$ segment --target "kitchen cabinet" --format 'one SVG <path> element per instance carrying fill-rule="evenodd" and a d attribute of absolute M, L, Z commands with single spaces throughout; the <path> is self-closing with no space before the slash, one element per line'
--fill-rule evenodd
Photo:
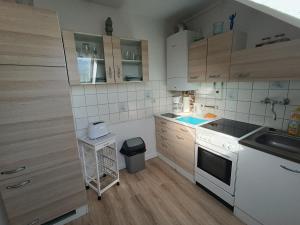
<path fill-rule="evenodd" d="M 207 55 L 207 39 L 203 40 L 202 40 L 191 43 L 191 44 L 188 51 L 188 82 L 198 82 L 205 81 L 206 77 L 206 73 Z"/>
<path fill-rule="evenodd" d="M 300 39 L 286 42 L 273 44 L 251 49 L 247 49 L 239 51 L 232 53 L 231 64 L 230 76 L 230 80 L 269 80 L 296 79 L 300 79 L 300 66 L 299 62 L 300 58 Z"/>
<path fill-rule="evenodd" d="M 182 91 L 195 90 L 199 88 L 200 85 L 195 83 L 188 83 L 188 54 L 189 44 L 196 38 L 198 34 L 194 32 L 185 30 L 186 31 L 181 31 L 172 35 L 167 38 L 167 90 Z"/>
<path fill-rule="evenodd" d="M 176 164 L 180 168 L 192 175 L 194 174 L 194 159 L 195 161 L 194 155 L 195 133 L 195 129 L 182 125 L 160 118 L 156 117 L 155 121 L 156 133 L 157 151 L 165 157 Z"/>
<path fill-rule="evenodd" d="M 207 66 L 206 81 L 210 82 L 215 81 L 225 81 L 229 79 L 230 66 L 231 60 L 231 54 L 235 51 L 246 47 L 246 34 L 241 32 L 235 32 L 232 31 L 220 34 L 208 38 L 207 59 Z"/>
<path fill-rule="evenodd" d="M 57 15 L 51 11 L 46 9 L 32 10 L 30 7 L 12 3 L 5 2 L 1 2 L 0 9 L 1 14 L 0 33 L 0 65 L 25 65 L 48 66 L 65 66 L 64 54 L 62 45 L 61 36 Z"/>
<path fill-rule="evenodd" d="M 2 35 L 7 31 L 11 38 L 17 37 L 13 40 L 16 46 L 22 46 L 24 42 L 19 36 L 26 37 L 24 33 L 28 31 L 32 33 L 26 38 L 32 38 L 33 42 L 26 45 L 26 53 L 19 58 L 12 56 L 10 52 L 6 52 L 7 56 L 3 56 L 3 50 L 0 55 L 6 59 L 7 65 L 0 65 L 0 92 L 2 97 L 0 103 L 0 193 L 9 225 L 42 224 L 73 211 L 77 214 L 77 208 L 87 207 L 86 196 L 78 153 L 69 88 L 64 56 L 56 58 L 47 47 L 39 46 L 43 41 L 39 42 L 37 36 L 42 39 L 48 39 L 50 48 L 61 49 L 57 52 L 63 53 L 63 49 L 57 17 L 55 12 L 17 4 L 3 2 L 0 6 L 1 15 L 6 15 L 0 18 L 0 24 Z M 17 27 L 15 36 L 12 35 L 11 27 Z M 7 22 L 9 27 L 3 26 Z"/>
<path fill-rule="evenodd" d="M 119 83 L 133 81 L 145 81 L 149 80 L 148 59 L 148 42 L 145 40 L 141 40 L 121 39 L 117 37 L 113 37 L 104 35 L 98 35 L 78 33 L 69 31 L 62 31 L 65 50 L 69 81 L 70 85 L 87 84 Z"/>
<path fill-rule="evenodd" d="M 239 158 L 238 162 L 236 186 L 235 207 L 235 214 L 250 225 L 257 224 L 269 225 L 295 225 L 299 224 L 300 218 L 299 210 L 300 206 L 300 197 L 299 193 L 300 185 L 300 164 L 289 161 L 257 150 L 246 147 L 243 147 L 239 153 Z M 237 212 L 241 211 L 245 213 L 242 218 Z M 249 222 L 252 218 L 253 222 Z"/>

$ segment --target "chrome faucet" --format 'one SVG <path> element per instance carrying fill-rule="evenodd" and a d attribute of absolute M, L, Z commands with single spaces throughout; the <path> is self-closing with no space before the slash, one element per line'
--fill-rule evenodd
<path fill-rule="evenodd" d="M 276 120 L 277 120 L 277 115 L 275 111 L 275 104 L 283 105 L 287 105 L 291 102 L 290 101 L 288 98 L 284 98 L 282 101 L 274 100 L 276 99 L 271 99 L 267 97 L 265 99 L 260 102 L 263 103 L 267 105 L 267 104 L 271 104 L 271 110 L 273 114 L 273 119 Z"/>

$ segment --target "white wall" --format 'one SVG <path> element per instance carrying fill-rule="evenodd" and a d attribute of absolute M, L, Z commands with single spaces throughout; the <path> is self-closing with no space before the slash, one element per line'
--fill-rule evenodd
<path fill-rule="evenodd" d="M 261 38 L 268 36 L 272 36 L 275 34 L 285 33 L 289 37 L 293 39 L 296 38 L 300 38 L 300 29 L 299 29 L 280 20 L 244 5 L 233 0 L 223 0 L 213 8 L 200 14 L 190 18 L 186 20 L 189 29 L 201 31 L 204 36 L 207 37 L 212 35 L 213 23 L 220 21 L 225 21 L 225 30 L 228 31 L 229 29 L 229 16 L 235 12 L 237 13 L 235 29 L 243 31 L 247 33 L 248 37 L 248 47 L 254 47 L 256 43 L 260 42 Z"/>

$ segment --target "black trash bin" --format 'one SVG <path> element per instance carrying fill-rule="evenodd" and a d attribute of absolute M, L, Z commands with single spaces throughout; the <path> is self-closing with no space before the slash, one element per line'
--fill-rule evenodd
<path fill-rule="evenodd" d="M 133 138 L 125 140 L 120 151 L 121 153 L 125 155 L 125 160 L 127 171 L 130 173 L 134 173 L 144 169 L 145 167 L 145 156 L 146 148 L 145 143 L 141 137 L 135 137 L 137 138 Z"/>

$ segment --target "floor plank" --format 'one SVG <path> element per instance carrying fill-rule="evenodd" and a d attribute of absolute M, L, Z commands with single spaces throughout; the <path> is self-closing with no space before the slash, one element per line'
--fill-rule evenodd
<path fill-rule="evenodd" d="M 180 175 L 173 169 L 158 158 L 154 158 L 146 162 L 146 169 L 135 174 L 130 174 L 125 170 L 120 171 L 120 186 L 114 186 L 102 195 L 102 201 L 98 201 L 96 193 L 92 190 L 88 190 L 89 213 L 85 216 L 68 224 L 69 225 L 166 225 L 244 225 L 237 218 L 233 216 L 232 212 L 218 201 L 203 190 Z"/>

